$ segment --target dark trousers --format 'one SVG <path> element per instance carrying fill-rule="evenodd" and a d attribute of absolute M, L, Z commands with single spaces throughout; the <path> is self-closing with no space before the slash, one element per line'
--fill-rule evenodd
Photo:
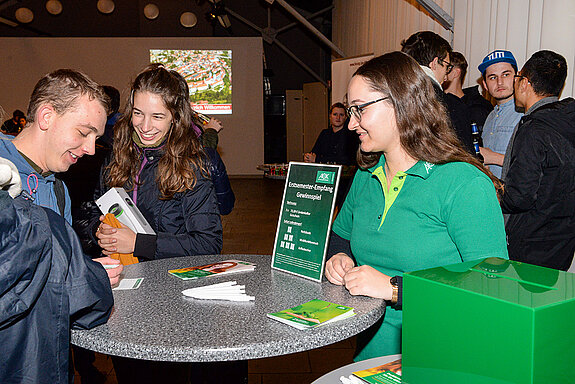
<path fill-rule="evenodd" d="M 70 366 L 70 380 L 74 380 L 74 367 L 81 378 L 82 384 L 103 384 L 106 380 L 106 376 L 102 373 L 94 366 L 95 358 L 95 352 L 73 345 L 71 347 L 73 354 Z"/>

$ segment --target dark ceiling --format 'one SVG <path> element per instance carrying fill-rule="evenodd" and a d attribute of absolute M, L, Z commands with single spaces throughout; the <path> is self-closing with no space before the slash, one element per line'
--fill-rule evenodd
<path fill-rule="evenodd" d="M 230 15 L 231 28 L 225 29 L 217 23 L 211 24 L 205 16 L 214 8 L 208 0 L 114 0 L 115 8 L 111 14 L 103 14 L 97 10 L 97 0 L 60 0 L 63 10 L 58 16 L 51 15 L 46 9 L 46 0 L 0 0 L 0 17 L 17 24 L 13 26 L 0 22 L 0 36 L 7 37 L 144 37 L 261 36 L 260 31 Z M 301 89 L 302 83 L 319 81 L 309 71 L 304 69 L 283 50 L 278 47 L 277 41 L 287 48 L 300 60 L 324 80 L 328 80 L 330 75 L 331 50 L 280 5 L 276 3 L 270 5 L 266 0 L 219 0 L 231 11 L 261 29 L 271 26 L 275 30 L 286 28 L 278 33 L 275 40 L 264 43 L 267 65 L 276 75 L 271 81 L 273 93 L 282 93 L 286 89 Z M 308 19 L 322 34 L 331 39 L 331 7 L 334 0 L 285 0 L 305 17 L 329 8 L 326 12 Z M 35 14 L 31 23 L 21 24 L 16 21 L 15 11 L 22 7 L 26 7 Z M 184 12 L 194 12 L 198 20 L 194 28 L 185 28 L 180 23 L 180 15 Z M 159 8 L 159 16 L 152 21 L 144 17 L 143 8 L 153 1 Z"/>

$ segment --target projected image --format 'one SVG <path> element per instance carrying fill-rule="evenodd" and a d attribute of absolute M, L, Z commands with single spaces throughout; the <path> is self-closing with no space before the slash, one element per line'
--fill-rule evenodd
<path fill-rule="evenodd" d="M 190 98 L 193 109 L 199 112 L 209 114 L 232 114 L 232 50 L 150 50 L 150 62 L 163 63 L 166 68 L 176 70 L 187 80 L 190 91 Z"/>

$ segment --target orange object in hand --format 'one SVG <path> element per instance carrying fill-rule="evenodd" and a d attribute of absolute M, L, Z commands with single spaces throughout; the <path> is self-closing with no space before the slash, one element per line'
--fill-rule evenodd
<path fill-rule="evenodd" d="M 132 252 L 128 254 L 118 253 L 114 253 L 110 255 L 110 257 L 117 260 L 120 260 L 121 264 L 125 265 L 129 265 L 134 264 L 139 262 L 138 258 L 134 257 Z M 115 228 L 120 228 L 123 226 L 116 217 L 112 213 L 107 213 L 104 218 L 103 223 L 107 224 Z"/>

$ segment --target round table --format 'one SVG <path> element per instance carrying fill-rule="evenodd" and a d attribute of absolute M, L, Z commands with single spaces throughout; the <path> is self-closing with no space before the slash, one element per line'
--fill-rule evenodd
<path fill-rule="evenodd" d="M 355 372 L 375 367 L 392 362 L 401 358 L 401 354 L 383 356 L 361 361 L 344 366 L 330 372 L 322 376 L 313 382 L 311 384 L 329 384 L 342 383 L 339 379 L 342 375 L 347 378 Z"/>
<path fill-rule="evenodd" d="M 115 307 L 108 322 L 90 330 L 72 330 L 72 344 L 101 353 L 146 360 L 185 362 L 198 362 L 244 360 L 274 356 L 309 350 L 337 342 L 357 334 L 374 324 L 385 313 L 385 300 L 350 295 L 344 287 L 334 285 L 326 281 L 320 283 L 305 279 L 271 268 L 271 255 L 209 255 L 157 260 L 126 266 L 124 272 L 126 278 L 145 278 L 138 289 L 114 291 Z M 355 308 L 356 316 L 310 330 L 299 330 L 266 317 L 266 313 L 275 312 L 301 304 L 312 299 L 320 299 Z M 207 264 L 228 259 L 239 259 L 257 264 L 256 271 L 184 281 L 169 274 L 168 270 Z M 194 299 L 186 297 L 181 293 L 184 289 L 217 283 L 233 280 L 246 287 L 246 294 L 256 297 L 254 302 L 238 302 Z"/>

